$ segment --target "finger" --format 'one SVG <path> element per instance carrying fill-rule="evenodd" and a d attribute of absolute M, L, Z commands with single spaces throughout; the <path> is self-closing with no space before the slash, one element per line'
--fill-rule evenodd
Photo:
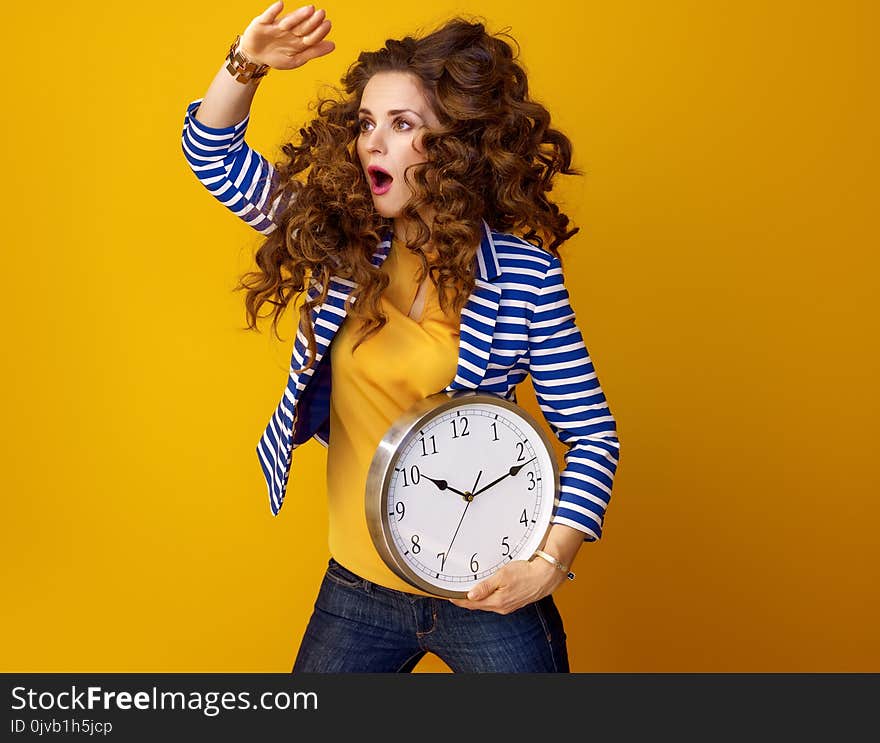
<path fill-rule="evenodd" d="M 321 26 L 325 20 L 326 12 L 322 9 L 315 11 L 312 15 L 301 22 L 291 29 L 296 35 L 305 38 L 317 28 Z"/>
<path fill-rule="evenodd" d="M 271 5 L 261 14 L 255 19 L 260 23 L 269 24 L 273 23 L 278 14 L 280 13 L 283 8 L 283 4 L 282 0 L 278 0 Z"/>
<path fill-rule="evenodd" d="M 310 46 L 322 40 L 329 32 L 331 28 L 331 22 L 326 19 L 319 27 L 309 34 L 302 37 L 302 42 L 305 44 Z"/>
<path fill-rule="evenodd" d="M 510 613 L 505 607 L 500 604 L 485 600 L 480 602 L 470 601 L 466 599 L 448 599 L 451 603 L 458 607 L 470 610 L 477 610 L 494 612 L 500 614 Z"/>
<path fill-rule="evenodd" d="M 469 590 L 466 597 L 472 601 L 481 601 L 498 589 L 498 582 L 490 578 L 478 583 Z"/>
<path fill-rule="evenodd" d="M 492 609 L 483 603 L 473 601 L 466 599 L 449 599 L 450 602 L 459 607 L 471 610 L 475 610 L 477 609 L 491 611 Z"/>
<path fill-rule="evenodd" d="M 301 7 L 287 15 L 279 22 L 279 26 L 282 30 L 287 31 L 306 20 L 315 13 L 315 9 L 313 5 L 309 5 Z"/>
<path fill-rule="evenodd" d="M 335 49 L 335 44 L 331 41 L 322 41 L 317 44 L 309 47 L 303 51 L 293 56 L 296 62 L 301 65 L 311 60 L 329 53 Z"/>

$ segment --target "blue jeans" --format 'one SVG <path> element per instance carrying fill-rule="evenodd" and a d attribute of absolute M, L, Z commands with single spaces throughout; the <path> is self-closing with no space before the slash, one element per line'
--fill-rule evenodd
<path fill-rule="evenodd" d="M 476 673 L 569 672 L 566 641 L 562 620 L 551 595 L 507 615 L 458 607 L 448 600 L 417 595 L 384 588 L 359 577 L 331 558 L 293 667 L 293 673 L 334 673 L 411 672 L 427 651 L 436 654 L 455 672 Z"/>

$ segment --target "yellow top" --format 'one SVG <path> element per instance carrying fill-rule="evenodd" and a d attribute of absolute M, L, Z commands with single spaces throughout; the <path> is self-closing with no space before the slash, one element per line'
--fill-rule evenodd
<path fill-rule="evenodd" d="M 428 278 L 420 291 L 416 278 L 420 267 L 419 256 L 395 241 L 381 269 L 390 275 L 390 282 L 381 298 L 381 308 L 388 318 L 387 325 L 352 351 L 360 330 L 360 321 L 344 322 L 331 345 L 332 378 L 327 478 L 330 553 L 342 565 L 366 579 L 379 585 L 411 593 L 423 593 L 401 579 L 387 567 L 373 545 L 366 522 L 365 493 L 367 473 L 376 448 L 394 420 L 414 403 L 445 388 L 455 376 L 458 358 L 460 317 L 445 314 L 440 308 L 436 286 Z"/>

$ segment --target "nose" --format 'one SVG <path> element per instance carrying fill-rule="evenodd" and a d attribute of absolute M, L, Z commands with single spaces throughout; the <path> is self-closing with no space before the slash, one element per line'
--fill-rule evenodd
<path fill-rule="evenodd" d="M 380 127 L 376 127 L 367 134 L 367 138 L 366 147 L 368 152 L 377 154 L 381 154 L 385 152 L 386 145 L 384 132 Z"/>

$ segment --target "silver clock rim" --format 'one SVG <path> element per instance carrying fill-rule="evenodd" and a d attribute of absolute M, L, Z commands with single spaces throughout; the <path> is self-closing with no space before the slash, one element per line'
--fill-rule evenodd
<path fill-rule="evenodd" d="M 464 403 L 471 404 L 485 403 L 505 408 L 530 424 L 550 454 L 553 476 L 552 507 L 551 515 L 541 536 L 540 546 L 551 526 L 553 511 L 559 495 L 559 468 L 552 441 L 534 417 L 517 404 L 499 396 L 477 390 L 458 390 L 450 392 L 438 392 L 419 401 L 401 415 L 392 425 L 379 443 L 368 471 L 366 489 L 366 517 L 371 538 L 383 561 L 395 574 L 406 582 L 429 594 L 446 598 L 465 598 L 468 591 L 455 591 L 429 583 L 398 558 L 390 532 L 387 513 L 388 493 L 392 474 L 401 454 L 403 442 L 429 418 L 433 418 Z"/>

